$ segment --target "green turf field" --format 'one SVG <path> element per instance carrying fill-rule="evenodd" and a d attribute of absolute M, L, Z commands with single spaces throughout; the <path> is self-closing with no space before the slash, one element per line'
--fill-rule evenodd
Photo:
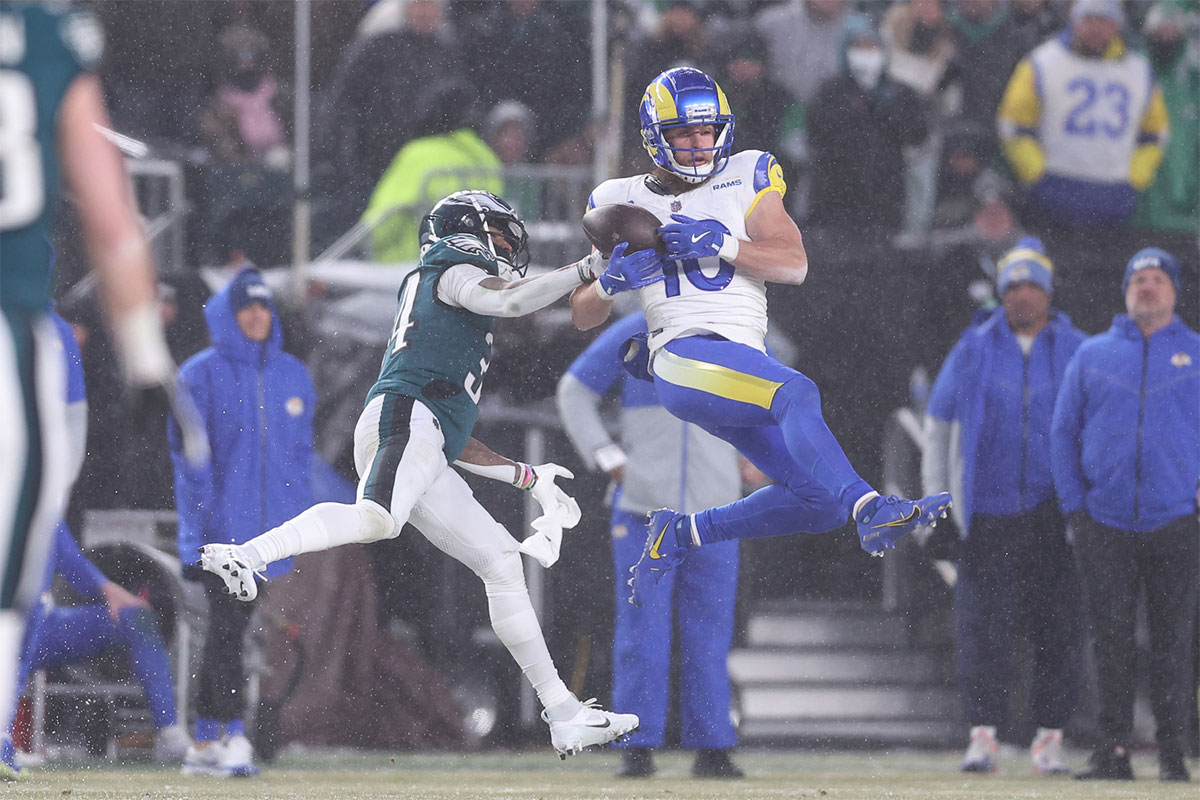
<path fill-rule="evenodd" d="M 641 781 L 614 778 L 619 758 L 610 752 L 588 753 L 561 762 L 548 750 L 476 754 L 291 753 L 282 757 L 257 779 L 188 779 L 167 768 L 136 765 L 51 766 L 29 771 L 21 782 L 0 785 L 0 797 L 7 798 L 159 798 L 236 800 L 246 798 L 325 800 L 329 798 L 385 798 L 445 800 L 500 798 L 507 800 L 616 800 L 624 798 L 660 798 L 664 800 L 700 800 L 798 798 L 817 800 L 925 800 L 1026 798 L 1196 800 L 1200 793 L 1195 784 L 1166 784 L 1158 782 L 1156 764 L 1151 756 L 1137 756 L 1133 766 L 1142 779 L 1134 783 L 1094 783 L 1031 776 L 1023 752 L 1006 758 L 998 775 L 968 776 L 956 772 L 958 753 L 897 752 L 827 753 L 776 750 L 739 752 L 736 760 L 750 777 L 736 781 L 696 780 L 689 775 L 690 755 L 679 751 L 658 755 L 658 775 Z M 1072 753 L 1071 763 L 1082 765 L 1084 753 Z"/>

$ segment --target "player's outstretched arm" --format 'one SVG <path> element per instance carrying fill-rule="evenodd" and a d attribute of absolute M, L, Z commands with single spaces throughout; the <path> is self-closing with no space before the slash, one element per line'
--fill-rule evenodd
<path fill-rule="evenodd" d="M 557 464 L 549 463 L 535 466 L 512 460 L 495 452 L 472 436 L 454 464 L 473 474 L 512 485 L 525 491 L 530 491 L 546 515 L 552 513 L 559 505 L 564 507 L 562 527 L 570 528 L 577 524 L 581 515 L 577 502 L 556 485 L 556 478 L 572 479 L 574 475 L 571 471 Z"/>
<path fill-rule="evenodd" d="M 462 306 L 477 314 L 507 318 L 523 316 L 545 307 L 566 295 L 581 284 L 594 278 L 594 272 L 603 261 L 598 253 L 594 252 L 578 261 L 550 272 L 510 281 L 493 275 L 471 286 L 461 299 Z"/>
<path fill-rule="evenodd" d="M 126 373 L 132 383 L 144 386 L 165 383 L 173 373 L 174 367 L 162 333 L 156 294 L 156 278 L 150 251 L 133 203 L 133 198 L 122 156 L 99 129 L 110 125 L 98 79 L 92 75 L 81 75 L 70 85 L 61 108 L 58 129 L 64 177 L 78 208 L 91 267 L 100 279 L 103 300 Z"/>

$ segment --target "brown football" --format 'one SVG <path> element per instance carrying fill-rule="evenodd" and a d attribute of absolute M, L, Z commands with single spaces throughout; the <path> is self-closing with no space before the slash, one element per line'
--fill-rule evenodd
<path fill-rule="evenodd" d="M 665 248 L 657 229 L 662 223 L 650 210 L 628 203 L 612 203 L 597 206 L 584 214 L 581 221 L 584 232 L 595 247 L 607 258 L 613 249 L 621 241 L 629 242 L 627 253 L 653 248 L 665 254 Z"/>

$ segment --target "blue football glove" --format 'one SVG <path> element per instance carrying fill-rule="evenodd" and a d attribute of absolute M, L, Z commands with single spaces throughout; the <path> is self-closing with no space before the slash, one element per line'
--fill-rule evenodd
<path fill-rule="evenodd" d="M 676 222 L 663 225 L 658 230 L 666 246 L 668 257 L 674 260 L 693 258 L 697 259 L 716 256 L 729 260 L 735 258 L 740 245 L 723 223 L 713 219 L 697 220 L 681 214 L 672 214 L 672 218 Z"/>
<path fill-rule="evenodd" d="M 628 242 L 621 242 L 614 246 L 605 271 L 596 278 L 600 288 L 607 296 L 611 297 L 620 292 L 639 289 L 664 279 L 662 268 L 662 256 L 653 249 L 642 250 L 626 255 Z"/>

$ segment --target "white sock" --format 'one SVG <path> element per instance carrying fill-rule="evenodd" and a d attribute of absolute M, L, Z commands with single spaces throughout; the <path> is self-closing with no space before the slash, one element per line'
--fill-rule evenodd
<path fill-rule="evenodd" d="M 12 715 L 15 710 L 18 687 L 16 686 L 18 663 L 21 654 L 25 615 L 18 611 L 11 609 L 0 611 L 0 732 L 7 734 L 11 733 Z"/>
<path fill-rule="evenodd" d="M 345 544 L 371 542 L 390 537 L 397 528 L 390 514 L 372 501 L 364 500 L 354 504 L 322 503 L 311 507 L 291 520 L 246 542 L 243 546 L 254 562 L 251 567 L 258 570 L 273 562 L 303 553 L 322 551 Z"/>
<path fill-rule="evenodd" d="M 865 494 L 857 500 L 853 508 L 852 515 L 856 520 L 863 506 L 868 502 L 880 496 L 877 491 L 872 491 Z"/>

